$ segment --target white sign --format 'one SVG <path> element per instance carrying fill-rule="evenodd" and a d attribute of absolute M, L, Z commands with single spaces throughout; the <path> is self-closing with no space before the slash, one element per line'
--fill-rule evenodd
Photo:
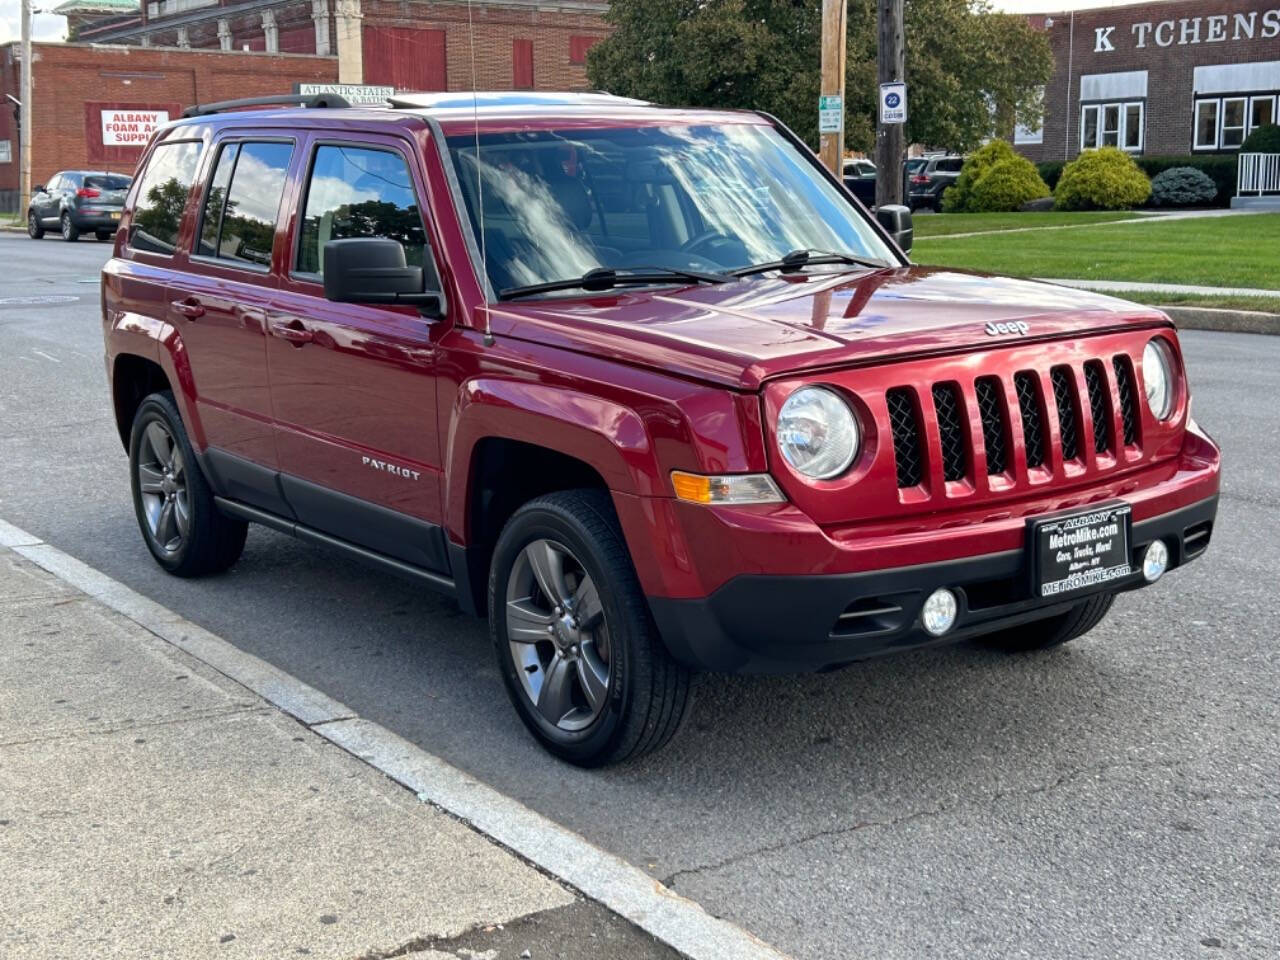
<path fill-rule="evenodd" d="M 168 122 L 169 116 L 168 111 L 162 111 L 135 109 L 101 110 L 102 141 L 105 146 L 123 146 L 140 147 L 145 145 L 157 127 Z"/>
<path fill-rule="evenodd" d="M 888 83 L 880 85 L 880 124 L 905 124 L 907 117 L 907 92 L 905 83 Z"/>
<path fill-rule="evenodd" d="M 7 139 L 5 140 L 0 140 L 0 163 L 8 164 L 12 162 L 12 148 L 11 141 Z"/>
<path fill-rule="evenodd" d="M 825 95 L 819 97 L 819 132 L 823 134 L 830 133 L 839 133 L 843 128 L 843 110 L 842 97 L 838 95 Z"/>
<path fill-rule="evenodd" d="M 1134 49 L 1145 49 L 1149 44 L 1163 48 L 1178 45 L 1248 41 L 1255 38 L 1272 39 L 1280 36 L 1280 7 L 1263 11 L 1255 10 L 1244 13 L 1223 14 L 1133 23 L 1129 28 L 1130 36 L 1127 41 Z M 1094 28 L 1094 53 L 1113 52 L 1126 43 L 1114 25 Z"/>
<path fill-rule="evenodd" d="M 305 96 L 312 96 L 328 94 L 340 96 L 353 105 L 385 105 L 387 100 L 395 94 L 395 88 L 390 86 L 342 84 L 299 83 L 295 85 L 297 94 Z"/>

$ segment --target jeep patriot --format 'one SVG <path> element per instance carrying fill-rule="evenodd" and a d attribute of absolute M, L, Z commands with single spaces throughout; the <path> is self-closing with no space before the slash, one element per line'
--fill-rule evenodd
<path fill-rule="evenodd" d="M 505 688 L 526 727 L 553 754 L 594 766 L 640 755 L 666 743 L 689 710 L 691 671 L 816 672 L 894 651 L 975 638 L 1011 652 L 1047 648 L 1080 636 L 1102 621 L 1119 592 L 1144 587 L 1207 550 L 1218 502 L 1219 450 L 1194 421 L 1177 333 L 1164 313 L 1111 298 L 1039 283 L 910 265 L 910 212 L 887 206 L 872 216 L 788 129 L 761 113 L 662 108 L 605 94 L 405 94 L 382 108 L 353 108 L 333 97 L 261 110 L 244 101 L 198 107 L 157 131 L 141 162 L 101 284 L 106 362 L 141 535 L 158 564 L 184 578 L 225 570 L 241 555 L 250 521 L 325 546 L 447 593 L 487 622 Z"/>

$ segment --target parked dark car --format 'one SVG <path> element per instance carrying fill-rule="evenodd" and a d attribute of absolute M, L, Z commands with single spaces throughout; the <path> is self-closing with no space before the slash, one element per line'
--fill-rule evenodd
<path fill-rule="evenodd" d="M 907 162 L 907 202 L 911 209 L 929 208 L 937 211 L 941 210 L 943 192 L 957 180 L 965 160 L 961 155 L 910 158 Z"/>
<path fill-rule="evenodd" d="M 910 264 L 911 213 L 897 204 L 868 213 L 789 129 L 758 113 L 660 108 L 596 93 L 403 94 L 377 110 L 315 97 L 307 109 L 241 110 L 257 100 L 200 106 L 154 133 L 103 274 L 101 303 L 112 413 L 130 460 L 131 494 L 142 538 L 161 568 L 184 578 L 228 569 L 242 553 L 251 521 L 445 593 L 488 620 L 498 674 L 527 728 L 554 754 L 588 766 L 641 755 L 667 742 L 691 706 L 691 672 L 822 672 L 882 654 L 974 638 L 1013 653 L 1049 648 L 1083 635 L 1102 621 L 1119 593 L 1145 587 L 1205 553 L 1216 521 L 1220 452 L 1195 421 L 1176 328 L 1163 312 L 1090 292 Z M 423 664 L 449 650 L 423 622 Z M 1175 587 L 1165 600 L 1167 616 L 1186 615 Z M 289 603 L 316 591 L 301 580 Z M 999 670 L 971 657 L 965 671 Z"/>
<path fill-rule="evenodd" d="M 843 179 L 845 186 L 868 208 L 874 207 L 876 200 L 876 179 L 877 169 L 874 163 L 865 159 L 845 160 L 843 167 Z"/>
<path fill-rule="evenodd" d="M 106 241 L 114 235 L 120 220 L 126 194 L 132 182 L 132 176 L 107 172 L 77 171 L 63 171 L 53 175 L 45 185 L 33 187 L 31 202 L 28 211 L 28 234 L 33 239 L 41 239 L 47 229 L 57 229 L 65 241 L 74 242 L 84 233 L 94 233 L 99 241 Z"/>

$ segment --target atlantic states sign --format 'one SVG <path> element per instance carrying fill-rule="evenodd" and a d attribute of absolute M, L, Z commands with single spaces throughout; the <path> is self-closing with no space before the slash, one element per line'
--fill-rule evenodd
<path fill-rule="evenodd" d="M 1132 23 L 1127 37 L 1115 25 L 1095 28 L 1095 53 L 1111 52 L 1126 44 L 1136 49 L 1143 49 L 1149 46 L 1165 47 L 1206 43 L 1233 43 L 1257 38 L 1268 39 L 1280 37 L 1280 7 L 1267 10 Z"/>

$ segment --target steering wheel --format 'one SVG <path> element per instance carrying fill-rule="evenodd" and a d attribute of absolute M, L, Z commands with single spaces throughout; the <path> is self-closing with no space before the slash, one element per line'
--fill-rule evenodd
<path fill-rule="evenodd" d="M 681 252 L 696 253 L 701 247 L 708 246 L 716 241 L 727 241 L 731 242 L 731 238 L 715 230 L 706 230 L 682 244 L 679 248 Z"/>

